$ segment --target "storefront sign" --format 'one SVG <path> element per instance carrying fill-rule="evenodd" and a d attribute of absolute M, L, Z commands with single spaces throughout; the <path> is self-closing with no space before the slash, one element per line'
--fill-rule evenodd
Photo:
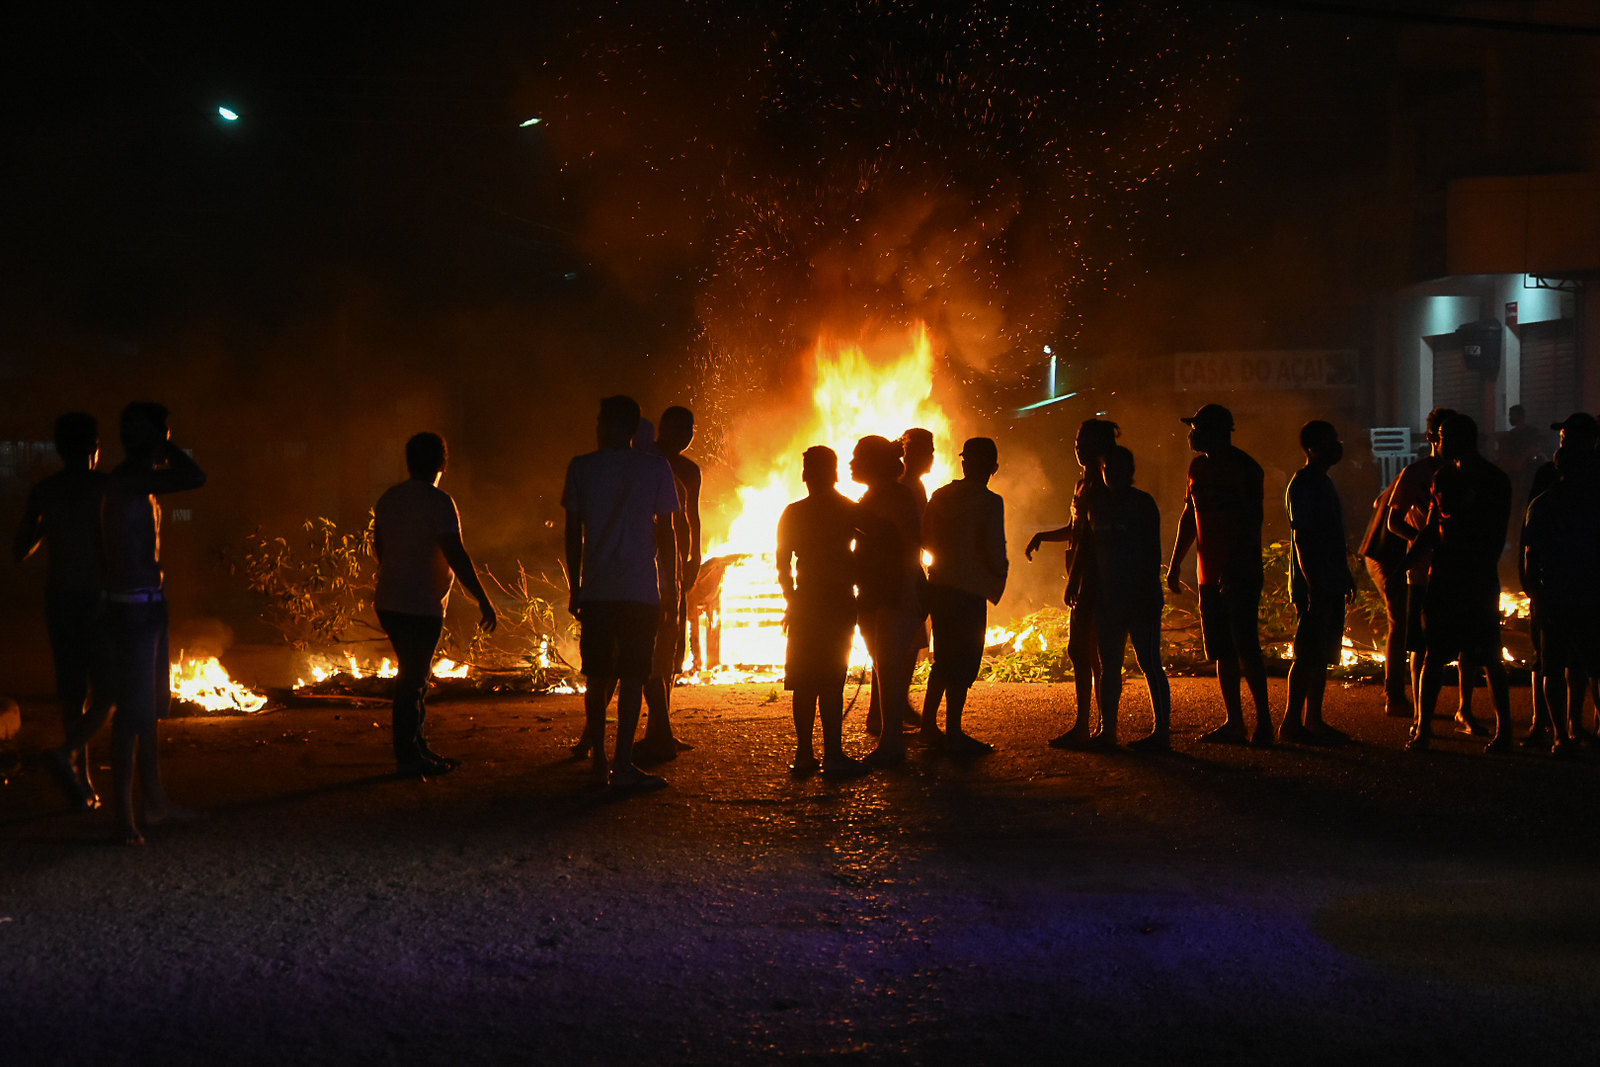
<path fill-rule="evenodd" d="M 1359 357 L 1355 350 L 1288 350 L 1284 351 L 1251 351 L 1178 353 L 1174 355 L 1175 387 L 1179 390 L 1277 389 L 1294 390 L 1351 388 L 1358 384 Z"/>

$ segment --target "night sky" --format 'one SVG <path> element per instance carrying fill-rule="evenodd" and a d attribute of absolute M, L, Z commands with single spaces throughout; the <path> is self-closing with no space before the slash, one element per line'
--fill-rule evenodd
<path fill-rule="evenodd" d="M 596 396 L 628 390 L 650 410 L 686 401 L 702 414 L 699 454 L 714 468 L 749 397 L 796 398 L 807 352 L 820 334 L 869 338 L 925 319 L 941 345 L 947 399 L 974 424 L 992 423 L 1040 390 L 1042 344 L 1053 344 L 1084 382 L 1137 358 L 1205 348 L 1370 347 L 1373 298 L 1439 269 L 1407 244 L 1450 175 L 1489 165 L 1562 167 L 1572 160 L 1485 157 L 1473 135 L 1452 126 L 1411 155 L 1396 151 L 1415 117 L 1475 113 L 1470 61 L 1486 44 L 1566 48 L 1563 37 L 1395 15 L 1393 7 L 1299 3 L 797 3 L 692 0 L 651 3 L 279 6 L 77 2 L 9 9 L 4 16 L 6 145 L 0 227 L 0 374 L 11 392 L 4 437 L 40 441 L 56 411 L 83 406 L 107 418 L 132 395 L 159 396 L 228 473 L 207 489 L 208 506 L 228 518 L 218 538 L 323 513 L 358 522 L 409 432 L 441 427 L 454 444 L 452 483 L 490 556 L 544 559 L 564 459 L 587 444 Z M 1406 10 L 1450 14 L 1466 6 L 1421 1 Z M 1527 92 L 1547 101 L 1561 85 L 1530 82 Z"/>

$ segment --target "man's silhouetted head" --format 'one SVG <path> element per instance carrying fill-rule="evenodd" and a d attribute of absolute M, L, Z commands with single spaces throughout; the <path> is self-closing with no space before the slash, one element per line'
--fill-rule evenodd
<path fill-rule="evenodd" d="M 620 449 L 629 448 L 641 417 L 641 411 L 637 402 L 625 395 L 614 395 L 603 398 L 600 404 L 597 422 L 597 440 L 601 448 Z"/>
<path fill-rule="evenodd" d="M 923 428 L 915 427 L 906 430 L 899 438 L 906 472 L 912 477 L 919 478 L 931 471 L 935 452 L 934 440 L 931 432 Z"/>
<path fill-rule="evenodd" d="M 838 480 L 838 456 L 831 448 L 824 446 L 812 446 L 803 452 L 802 480 L 808 487 L 823 488 L 835 485 Z"/>
<path fill-rule="evenodd" d="M 1222 405 L 1211 403 L 1201 406 L 1195 415 L 1180 419 L 1190 426 L 1189 443 L 1193 451 L 1205 453 L 1231 444 L 1231 436 L 1235 428 L 1231 411 Z"/>
<path fill-rule="evenodd" d="M 92 460 L 99 450 L 99 437 L 97 420 L 91 415 L 81 412 L 67 412 L 57 418 L 54 428 L 54 442 L 57 453 L 65 462 L 79 464 Z"/>
<path fill-rule="evenodd" d="M 998 453 L 996 443 L 989 437 L 976 437 L 966 440 L 960 454 L 962 462 L 963 474 L 968 478 L 985 481 L 994 474 L 998 467 Z"/>
<path fill-rule="evenodd" d="M 122 410 L 120 420 L 120 439 L 128 455 L 135 458 L 149 456 L 170 437 L 167 422 L 169 411 L 164 405 L 154 402 L 132 402 Z"/>
<path fill-rule="evenodd" d="M 1342 443 L 1334 426 L 1325 420 L 1311 420 L 1304 424 L 1300 432 L 1300 444 L 1310 463 L 1327 467 L 1337 464 L 1343 457 L 1344 453 Z"/>
<path fill-rule="evenodd" d="M 1439 425 L 1439 455 L 1448 460 L 1457 460 L 1476 454 L 1478 449 L 1478 429 L 1475 421 L 1467 415 L 1456 413 L 1447 418 Z"/>
<path fill-rule="evenodd" d="M 688 407 L 674 405 L 665 409 L 660 418 L 657 442 L 662 451 L 671 454 L 680 453 L 686 449 L 694 438 L 694 416 Z"/>
<path fill-rule="evenodd" d="M 407 469 L 412 478 L 432 483 L 444 470 L 447 462 L 447 449 L 445 441 L 440 435 L 430 432 L 421 432 L 412 436 L 406 443 L 405 452 Z"/>

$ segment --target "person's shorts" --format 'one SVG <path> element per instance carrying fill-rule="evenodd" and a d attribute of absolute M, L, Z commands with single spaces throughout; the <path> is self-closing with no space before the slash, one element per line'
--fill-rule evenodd
<path fill-rule="evenodd" d="M 588 678 L 617 678 L 642 681 L 651 676 L 653 656 L 661 619 L 660 605 L 628 601 L 591 601 L 581 604 L 580 637 L 581 671 Z"/>
<path fill-rule="evenodd" d="M 1501 621 L 1499 610 L 1499 590 L 1497 577 L 1492 573 L 1478 580 L 1433 577 L 1423 598 L 1423 624 L 1426 652 L 1448 657 L 1463 656 L 1480 664 L 1501 662 Z"/>
<path fill-rule="evenodd" d="M 1408 583 L 1406 600 L 1407 610 L 1404 635 L 1404 647 L 1407 652 L 1424 652 L 1426 648 L 1426 633 L 1424 625 L 1424 610 L 1427 598 L 1428 582 Z"/>
<path fill-rule="evenodd" d="M 856 614 L 853 602 L 846 600 L 838 603 L 819 605 L 792 603 L 789 614 L 784 684 L 786 690 L 842 690 L 847 675 L 850 651 L 855 630 Z"/>
<path fill-rule="evenodd" d="M 1199 600 L 1204 656 L 1210 661 L 1249 659 L 1259 659 L 1261 655 L 1259 633 L 1259 608 L 1262 589 L 1259 585 L 1232 585 L 1226 589 L 1213 585 L 1200 587 Z"/>
<path fill-rule="evenodd" d="M 981 667 L 987 621 L 987 604 L 983 596 L 947 586 L 929 585 L 928 595 L 933 637 L 933 665 L 949 686 L 961 689 L 969 688 L 976 680 Z"/>
<path fill-rule="evenodd" d="M 1577 667 L 1593 677 L 1596 673 L 1597 653 L 1600 649 L 1600 622 L 1594 618 L 1594 611 L 1577 604 L 1542 604 L 1538 614 L 1539 624 L 1535 631 L 1540 668 L 1544 671 L 1561 671 Z"/>
<path fill-rule="evenodd" d="M 1300 611 L 1293 641 L 1293 653 L 1295 661 L 1336 665 L 1340 662 L 1345 625 L 1345 602 L 1341 597 L 1328 606 L 1317 605 L 1313 610 Z"/>

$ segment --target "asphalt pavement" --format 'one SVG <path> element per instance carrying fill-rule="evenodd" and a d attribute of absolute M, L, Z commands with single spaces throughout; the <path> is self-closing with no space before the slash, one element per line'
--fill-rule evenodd
<path fill-rule="evenodd" d="M 1480 743 L 1448 735 L 1426 755 L 1401 752 L 1407 723 L 1383 717 L 1379 687 L 1330 685 L 1328 719 L 1354 738 L 1340 747 L 1237 748 L 1197 740 L 1222 718 L 1213 681 L 1176 679 L 1176 750 L 1169 755 L 1057 752 L 1043 743 L 1063 727 L 1070 685 L 978 685 L 968 706 L 968 731 L 998 746 L 991 756 L 955 758 L 915 748 L 908 764 L 845 783 L 792 778 L 788 697 L 772 684 L 678 689 L 675 723 L 693 749 L 660 769 L 671 785 L 651 795 L 613 796 L 566 756 L 581 721 L 580 696 L 437 702 L 429 726 L 436 749 L 465 761 L 458 772 L 431 783 L 391 778 L 385 708 L 324 706 L 164 724 L 163 756 L 172 795 L 206 812 L 197 822 L 152 828 L 145 847 L 109 846 L 105 814 L 69 815 L 45 774 L 25 768 L 0 787 L 0 1063 L 746 1063 L 788 1059 L 946 1063 L 1043 1062 L 1594 1062 L 1600 1055 L 1600 855 L 1590 821 L 1600 779 L 1600 754 L 1483 756 Z M 1125 739 L 1148 731 L 1149 707 L 1137 677 L 1127 682 Z M 25 704 L 24 748 L 53 743 L 48 708 Z M 847 724 L 847 746 L 863 753 L 863 693 Z M 1522 723 L 1529 692 L 1514 690 Z"/>

